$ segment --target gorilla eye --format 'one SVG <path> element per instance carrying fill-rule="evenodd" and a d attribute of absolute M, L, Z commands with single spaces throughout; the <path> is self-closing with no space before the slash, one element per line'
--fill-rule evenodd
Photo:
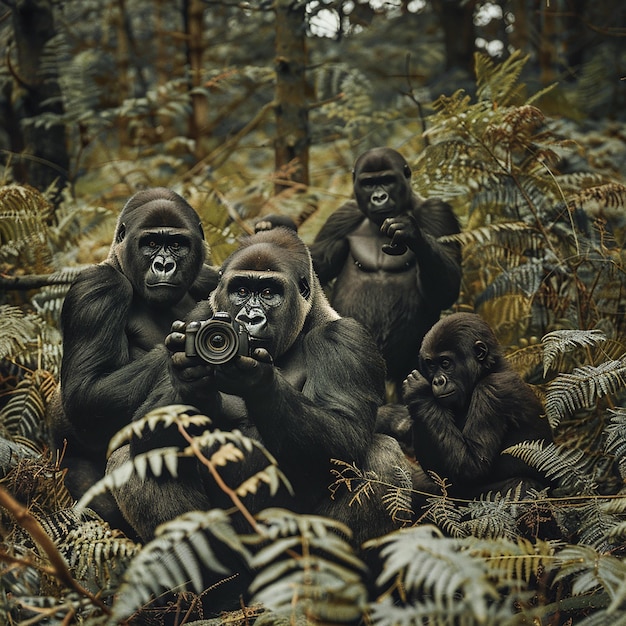
<path fill-rule="evenodd" d="M 442 358 L 440 362 L 440 367 L 444 370 L 448 370 L 452 368 L 453 364 L 452 360 L 448 358 Z"/>
<path fill-rule="evenodd" d="M 174 241 L 170 246 L 171 249 L 178 250 L 180 247 L 180 242 L 176 241 Z"/>
<path fill-rule="evenodd" d="M 244 287 L 241 287 L 237 289 L 236 293 L 239 297 L 244 298 L 248 296 L 249 295 L 249 291 Z"/>
<path fill-rule="evenodd" d="M 150 248 L 155 248 L 159 246 L 155 240 L 150 240 L 148 244 Z"/>

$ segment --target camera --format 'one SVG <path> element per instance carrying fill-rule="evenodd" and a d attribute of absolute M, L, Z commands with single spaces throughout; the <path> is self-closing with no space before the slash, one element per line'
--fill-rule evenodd
<path fill-rule="evenodd" d="M 232 319 L 227 312 L 216 312 L 211 319 L 198 322 L 191 322 L 187 325 L 185 333 L 185 354 L 190 357 L 197 356 L 201 358 L 208 364 L 216 365 L 225 364 L 237 356 L 250 356 L 250 340 L 247 330 L 238 322 Z"/>

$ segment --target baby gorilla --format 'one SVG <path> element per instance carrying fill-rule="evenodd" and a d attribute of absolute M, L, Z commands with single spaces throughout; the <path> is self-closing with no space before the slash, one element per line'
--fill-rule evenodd
<path fill-rule="evenodd" d="M 412 372 L 404 382 L 403 396 L 413 422 L 413 445 L 416 458 L 423 470 L 430 470 L 451 481 L 450 494 L 457 497 L 473 498 L 491 491 L 504 492 L 522 482 L 525 487 L 542 488 L 547 486 L 547 480 L 521 460 L 501 452 L 506 448 L 528 440 L 553 441 L 550 425 L 542 415 L 542 405 L 532 390 L 504 359 L 497 340 L 490 327 L 476 314 L 457 313 L 441 319 L 425 336 L 419 355 L 419 369 Z"/>

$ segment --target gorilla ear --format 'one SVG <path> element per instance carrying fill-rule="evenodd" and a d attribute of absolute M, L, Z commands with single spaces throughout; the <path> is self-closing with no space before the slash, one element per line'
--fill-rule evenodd
<path fill-rule="evenodd" d="M 487 345 L 483 341 L 477 340 L 474 344 L 473 348 L 474 354 L 477 360 L 481 362 L 485 361 L 489 354 L 489 350 Z"/>
<path fill-rule="evenodd" d="M 117 242 L 115 243 L 120 243 L 124 240 L 126 233 L 126 227 L 125 223 L 121 223 L 118 229 L 115 241 Z"/>
<path fill-rule="evenodd" d="M 200 233 L 203 240 L 205 239 L 204 231 L 203 230 L 202 223 L 200 222 L 198 222 L 198 228 Z"/>
<path fill-rule="evenodd" d="M 311 293 L 309 282 L 305 277 L 300 277 L 299 283 L 298 285 L 300 294 L 302 295 L 305 300 L 309 300 Z"/>
<path fill-rule="evenodd" d="M 405 163 L 403 168 L 403 172 L 406 179 L 410 179 L 412 174 L 411 170 L 408 164 Z"/>

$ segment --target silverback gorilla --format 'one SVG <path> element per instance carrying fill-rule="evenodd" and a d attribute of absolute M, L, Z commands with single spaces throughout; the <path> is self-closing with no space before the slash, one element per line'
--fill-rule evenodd
<path fill-rule="evenodd" d="M 198 214 L 180 195 L 164 187 L 137 192 L 128 200 L 118 219 L 113 242 L 106 260 L 83 271 L 69 289 L 62 311 L 63 352 L 60 391 L 49 409 L 54 448 L 64 452 L 63 466 L 68 468 L 67 486 L 76 499 L 92 484 L 104 475 L 107 445 L 112 435 L 128 423 L 162 374 L 162 353 L 154 348 L 163 343 L 173 321 L 185 316 L 199 300 L 205 298 L 217 283 L 217 272 L 205 263 L 204 235 Z M 102 499 L 92 506 L 111 522 L 115 511 Z"/>
<path fill-rule="evenodd" d="M 211 417 L 213 424 L 223 430 L 236 428 L 261 442 L 275 458 L 293 487 L 296 496 L 280 503 L 294 511 L 325 515 L 347 523 L 354 531 L 356 544 L 396 528 L 379 497 L 374 496 L 363 506 L 348 506 L 351 494 L 331 500 L 330 491 L 332 459 L 342 460 L 375 472 L 382 481 L 397 482 L 397 466 L 406 467 L 406 460 L 396 441 L 384 435 L 374 435 L 376 411 L 384 396 L 384 364 L 368 332 L 355 320 L 340 317 L 330 306 L 314 274 L 308 249 L 295 232 L 282 226 L 247 237 L 221 267 L 219 283 L 208 302 L 199 303 L 188 320 L 203 321 L 220 317 L 243 326 L 249 335 L 249 356 L 239 354 L 223 363 L 214 365 L 185 351 L 193 325 L 177 323 L 166 342 L 171 352 L 163 351 L 165 369 L 171 370 L 138 413 L 139 418 L 154 407 L 177 403 L 190 404 Z M 145 540 L 152 537 L 156 526 L 186 511 L 232 506 L 202 467 L 194 465 L 191 471 L 180 472 L 177 478 L 134 477 L 114 495 L 127 520 Z M 113 452 L 107 471 L 113 470 L 132 455 L 157 446 L 172 445 L 172 437 L 163 432 L 160 440 L 153 433 Z M 237 463 L 236 484 L 260 469 L 254 456 L 250 454 L 246 465 Z M 245 501 L 252 513 L 278 503 L 268 494 L 257 495 L 255 503 Z M 224 337 L 206 336 L 210 350 L 222 351 Z"/>
<path fill-rule="evenodd" d="M 490 327 L 477 314 L 457 313 L 441 319 L 424 337 L 419 357 L 419 369 L 412 372 L 404 382 L 403 397 L 413 422 L 413 443 L 416 459 L 425 471 L 431 470 L 451 481 L 450 495 L 463 498 L 473 498 L 491 491 L 507 491 L 522 482 L 524 487 L 542 488 L 549 485 L 547 479 L 519 459 L 501 451 L 515 444 L 532 440 L 553 441 L 552 434 L 547 419 L 541 417 L 542 405 L 532 390 L 504 359 L 498 342 Z"/>
<path fill-rule="evenodd" d="M 461 276 L 460 251 L 457 245 L 444 245 L 435 240 L 440 236 L 459 233 L 459 224 L 450 206 L 437 198 L 425 200 L 411 190 L 411 170 L 402 155 L 390 148 L 375 148 L 360 155 L 354 164 L 353 179 L 355 200 L 345 204 L 329 217 L 310 247 L 314 266 L 323 286 L 336 277 L 330 303 L 341 315 L 355 318 L 371 331 L 386 362 L 388 378 L 398 384 L 417 365 L 416 358 L 423 335 L 438 320 L 442 310 L 451 306 L 458 296 Z"/>

